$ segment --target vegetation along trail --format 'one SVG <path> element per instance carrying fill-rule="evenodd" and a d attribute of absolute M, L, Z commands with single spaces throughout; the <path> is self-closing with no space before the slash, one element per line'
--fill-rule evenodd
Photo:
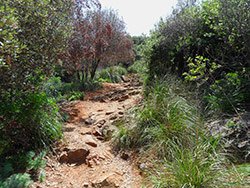
<path fill-rule="evenodd" d="M 126 110 L 138 104 L 142 100 L 141 93 L 142 89 L 139 82 L 135 76 L 126 77 L 126 82 L 116 84 L 114 83 L 104 83 L 103 88 L 97 91 L 88 93 L 84 101 L 74 101 L 63 104 L 63 109 L 70 115 L 70 119 L 63 125 L 64 141 L 56 148 L 57 157 L 47 157 L 48 162 L 46 168 L 46 180 L 42 183 L 34 184 L 33 187 L 93 187 L 140 187 L 140 183 L 141 179 L 138 170 L 133 166 L 132 159 L 134 157 L 124 153 L 119 154 L 115 154 L 112 148 L 110 138 L 117 128 L 114 124 L 124 118 Z"/>

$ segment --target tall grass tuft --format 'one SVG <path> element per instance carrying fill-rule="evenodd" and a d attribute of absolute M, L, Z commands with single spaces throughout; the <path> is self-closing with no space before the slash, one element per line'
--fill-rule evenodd
<path fill-rule="evenodd" d="M 197 98 L 195 93 L 188 92 L 191 89 L 175 77 L 167 76 L 162 80 L 157 80 L 146 85 L 145 100 L 142 109 L 138 110 L 136 125 L 127 127 L 128 130 L 121 129 L 122 137 L 118 137 L 118 144 L 124 148 L 136 148 L 140 151 L 140 155 L 143 160 L 152 159 L 158 162 L 152 165 L 156 168 L 148 169 L 150 176 L 155 187 L 215 187 L 223 170 L 223 157 L 217 153 L 218 141 L 206 133 L 203 120 L 199 111 Z M 126 142 L 121 142 L 125 138 Z"/>

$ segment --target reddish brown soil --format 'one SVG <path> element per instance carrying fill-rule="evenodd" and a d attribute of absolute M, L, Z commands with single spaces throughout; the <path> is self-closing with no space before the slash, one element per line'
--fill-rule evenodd
<path fill-rule="evenodd" d="M 110 188 L 116 187 L 127 188 L 137 188 L 141 187 L 142 181 L 138 168 L 133 162 L 134 157 L 128 154 L 128 159 L 122 159 L 121 155 L 113 152 L 111 137 L 117 130 L 114 122 L 125 118 L 126 110 L 139 104 L 141 100 L 141 87 L 138 80 L 132 76 L 127 78 L 127 82 L 118 84 L 104 83 L 103 88 L 97 91 L 87 93 L 84 101 L 76 101 L 63 104 L 63 110 L 67 112 L 70 116 L 69 121 L 63 125 L 64 137 L 63 141 L 55 150 L 56 156 L 47 156 L 47 165 L 45 169 L 46 173 L 46 180 L 42 183 L 34 183 L 32 187 L 48 188 L 81 188 L 85 187 Z M 64 161 L 62 156 L 71 151 L 78 151 L 82 149 L 90 152 L 82 158 L 79 163 Z"/>

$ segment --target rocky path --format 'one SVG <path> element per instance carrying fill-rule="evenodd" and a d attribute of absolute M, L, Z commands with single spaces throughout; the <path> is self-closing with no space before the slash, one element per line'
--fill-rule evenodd
<path fill-rule="evenodd" d="M 46 167 L 46 180 L 42 183 L 35 183 L 32 187 L 48 188 L 46 187 L 61 188 L 82 188 L 87 187 L 92 188 L 113 188 L 117 187 L 126 188 L 139 188 L 141 185 L 141 178 L 138 169 L 133 163 L 133 156 L 125 154 L 116 154 L 113 152 L 111 139 L 113 134 L 117 129 L 115 125 L 117 121 L 124 119 L 125 113 L 128 109 L 139 104 L 141 100 L 141 93 L 142 89 L 138 80 L 135 76 L 125 77 L 125 82 L 117 84 L 104 83 L 102 89 L 87 94 L 84 101 L 75 101 L 63 105 L 63 109 L 70 115 L 70 120 L 63 126 L 64 140 L 55 150 L 57 156 L 47 158 L 48 163 Z"/>

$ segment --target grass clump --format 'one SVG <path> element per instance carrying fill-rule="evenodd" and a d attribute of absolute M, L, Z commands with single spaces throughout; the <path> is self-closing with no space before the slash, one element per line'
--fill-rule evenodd
<path fill-rule="evenodd" d="M 150 163 L 153 167 L 146 170 L 147 173 L 152 181 L 149 187 L 216 187 L 221 180 L 223 174 L 225 174 L 224 158 L 218 151 L 219 147 L 218 140 L 209 135 L 205 129 L 203 120 L 197 106 L 198 102 L 194 94 L 190 96 L 189 88 L 180 81 L 175 78 L 167 75 L 163 80 L 159 80 L 152 82 L 146 86 L 145 99 L 142 109 L 138 110 L 135 124 L 128 127 L 123 126 L 118 134 L 117 143 L 120 148 L 128 149 L 132 148 L 138 150 L 141 159 Z"/>
<path fill-rule="evenodd" d="M 97 80 L 101 82 L 104 82 L 117 83 L 121 81 L 122 81 L 122 76 L 127 74 L 127 70 L 124 67 L 120 66 L 113 66 L 100 70 L 97 74 Z"/>

